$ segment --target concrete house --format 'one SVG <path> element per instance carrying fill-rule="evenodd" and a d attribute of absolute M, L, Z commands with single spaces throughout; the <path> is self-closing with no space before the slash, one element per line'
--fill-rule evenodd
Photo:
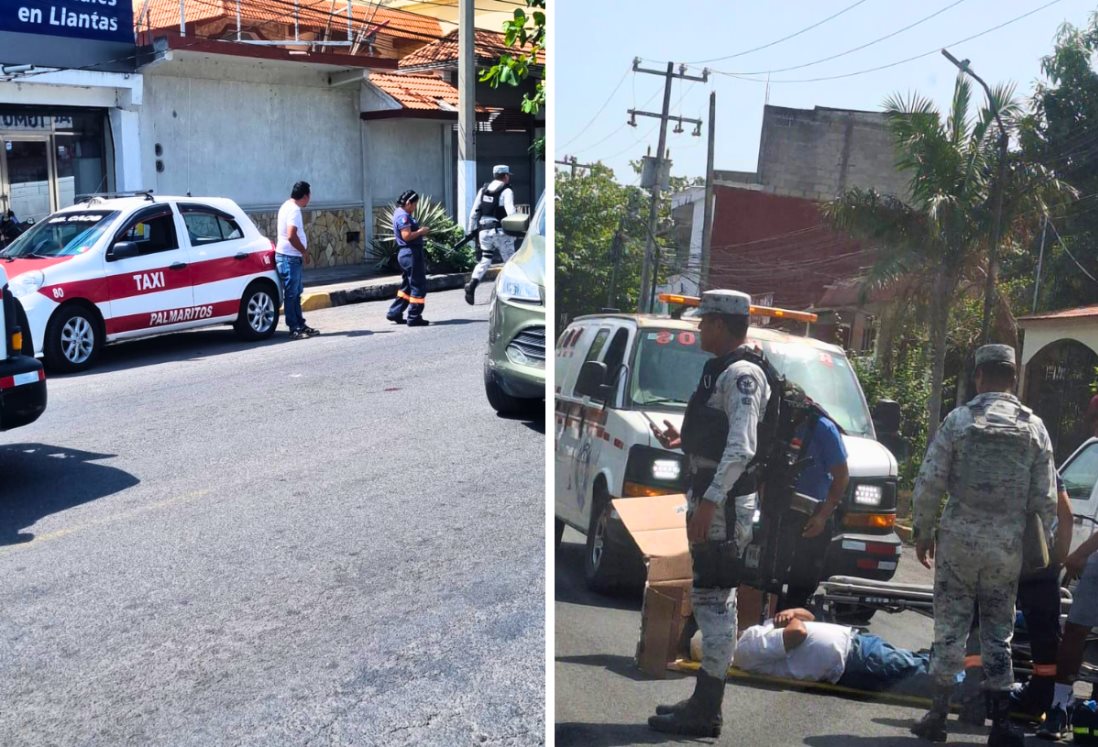
<path fill-rule="evenodd" d="M 813 326 L 813 335 L 860 351 L 873 346 L 876 307 L 863 305 L 852 283 L 873 262 L 869 250 L 843 234 L 830 230 L 819 211 L 820 204 L 855 186 L 903 195 L 907 190 L 905 177 L 895 169 L 895 150 L 882 113 L 817 107 L 807 110 L 767 105 L 764 110 L 757 170 L 753 172 L 719 171 L 715 173 L 713 236 L 711 241 L 710 286 L 735 287 L 780 307 L 811 309 L 820 315 L 820 323 Z M 701 236 L 705 189 L 694 188 L 672 199 L 677 225 L 689 225 L 689 253 L 678 259 L 679 272 L 672 274 L 668 286 L 681 292 L 696 293 L 701 262 Z"/>
<path fill-rule="evenodd" d="M 545 170 L 543 162 L 530 150 L 534 141 L 545 134 L 545 111 L 532 116 L 521 111 L 521 102 L 524 94 L 532 94 L 538 78 L 544 76 L 544 57 L 540 57 L 540 64 L 531 67 L 531 77 L 518 87 L 504 86 L 494 89 L 487 84 L 477 82 L 476 103 L 486 108 L 488 117 L 478 124 L 476 135 L 477 184 L 490 181 L 492 165 L 499 163 L 507 163 L 512 171 L 511 185 L 514 191 L 516 204 L 533 206 L 545 187 Z M 433 74 L 456 86 L 458 63 L 458 33 L 455 29 L 434 44 L 426 45 L 401 60 L 399 69 L 403 73 Z M 503 34 L 478 29 L 475 33 L 474 45 L 478 68 L 491 66 L 505 53 L 514 53 L 513 49 L 505 46 Z M 453 188 L 456 194 L 456 172 L 453 177 Z"/>
<path fill-rule="evenodd" d="M 276 211 L 297 179 L 311 181 L 314 198 L 305 216 L 314 253 L 308 262 L 323 267 L 362 262 L 372 237 L 373 213 L 409 186 L 442 199 L 453 213 L 456 190 L 456 32 L 445 38 L 440 20 L 395 8 L 327 0 L 299 0 L 288 13 L 285 5 L 258 0 L 135 0 L 112 7 L 120 34 L 92 33 L 43 46 L 48 24 L 33 27 L 35 34 L 0 31 L 0 210 L 12 209 L 20 220 L 36 219 L 72 203 L 78 194 L 151 189 L 156 193 L 224 195 L 238 201 L 268 237 L 273 235 Z M 518 202 L 532 203 L 544 181 L 526 149 L 545 123 L 517 110 L 521 92 L 477 88 L 486 100 L 478 107 L 480 159 L 486 171 L 494 162 L 509 162 L 515 170 Z M 501 35 L 478 31 L 478 61 L 490 66 L 503 48 Z M 5 15 L 14 11 L 0 7 L 0 29 L 10 28 Z"/>

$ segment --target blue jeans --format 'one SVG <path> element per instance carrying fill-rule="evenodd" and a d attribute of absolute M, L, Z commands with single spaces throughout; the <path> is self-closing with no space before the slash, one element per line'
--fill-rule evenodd
<path fill-rule="evenodd" d="M 303 289 L 302 278 L 303 258 L 290 256 L 276 252 L 276 268 L 282 282 L 284 294 L 284 309 L 286 324 L 292 332 L 302 329 L 305 325 L 301 307 L 301 297 Z"/>
<path fill-rule="evenodd" d="M 928 673 L 929 654 L 917 654 L 908 650 L 898 649 L 877 636 L 866 634 L 856 634 L 843 673 L 837 684 L 868 691 L 882 691 L 927 696 L 932 692 L 932 681 Z"/>

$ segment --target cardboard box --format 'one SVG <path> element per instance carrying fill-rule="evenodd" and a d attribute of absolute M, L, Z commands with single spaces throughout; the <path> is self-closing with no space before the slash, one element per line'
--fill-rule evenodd
<path fill-rule="evenodd" d="M 684 634 L 691 615 L 690 592 L 692 585 L 692 567 L 686 532 L 686 497 L 681 494 L 649 497 L 616 499 L 612 505 L 646 559 L 647 575 L 642 612 L 640 637 L 636 652 L 636 666 L 648 675 L 659 678 L 665 677 L 670 665 L 689 653 L 689 639 Z M 747 587 L 740 587 L 737 593 L 737 614 L 740 630 L 758 622 L 761 605 L 761 592 Z"/>
<path fill-rule="evenodd" d="M 668 663 L 677 660 L 682 649 L 684 629 L 691 614 L 690 599 L 692 571 L 685 526 L 686 502 L 684 494 L 639 498 L 618 499 L 612 503 L 623 524 L 630 533 L 646 560 L 647 574 L 642 612 L 641 631 L 636 653 L 636 662 L 641 671 L 658 678 L 666 677 Z"/>

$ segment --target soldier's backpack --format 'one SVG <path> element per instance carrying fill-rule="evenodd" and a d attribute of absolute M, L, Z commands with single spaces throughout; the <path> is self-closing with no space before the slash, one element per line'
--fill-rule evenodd
<path fill-rule="evenodd" d="M 759 492 L 759 522 L 750 545 L 745 549 L 741 574 L 742 582 L 769 592 L 779 592 L 784 584 L 796 580 L 787 577 L 793 564 L 792 559 L 809 515 L 793 509 L 795 487 L 801 474 L 808 465 L 805 455 L 819 417 L 827 417 L 840 432 L 845 432 L 825 409 L 809 397 L 800 386 L 781 375 L 765 357 L 752 352 L 744 357 L 760 366 L 765 373 L 771 392 L 765 413 L 758 426 L 756 455 L 749 464 L 746 472 L 753 476 Z M 807 434 L 803 444 L 797 437 L 798 430 L 803 424 Z"/>
<path fill-rule="evenodd" d="M 960 468 L 951 497 L 952 510 L 966 516 L 981 517 L 1010 515 L 1015 508 L 1024 508 L 1029 486 L 1032 439 L 1028 424 L 1033 415 L 1029 408 L 1019 405 L 1016 418 L 1006 421 L 1000 417 L 990 419 L 988 402 L 967 406 L 973 421 L 964 428 L 955 444 L 956 460 Z"/>

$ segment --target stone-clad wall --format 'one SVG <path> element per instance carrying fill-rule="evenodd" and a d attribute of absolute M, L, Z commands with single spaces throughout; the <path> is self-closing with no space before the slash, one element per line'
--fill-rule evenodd
<path fill-rule="evenodd" d="M 341 209 L 305 208 L 303 212 L 306 234 L 310 250 L 304 267 L 329 267 L 362 263 L 364 259 L 364 242 L 365 232 L 363 207 Z M 274 241 L 277 237 L 277 211 L 247 212 L 262 234 Z M 347 242 L 348 233 L 358 233 L 358 241 Z"/>

